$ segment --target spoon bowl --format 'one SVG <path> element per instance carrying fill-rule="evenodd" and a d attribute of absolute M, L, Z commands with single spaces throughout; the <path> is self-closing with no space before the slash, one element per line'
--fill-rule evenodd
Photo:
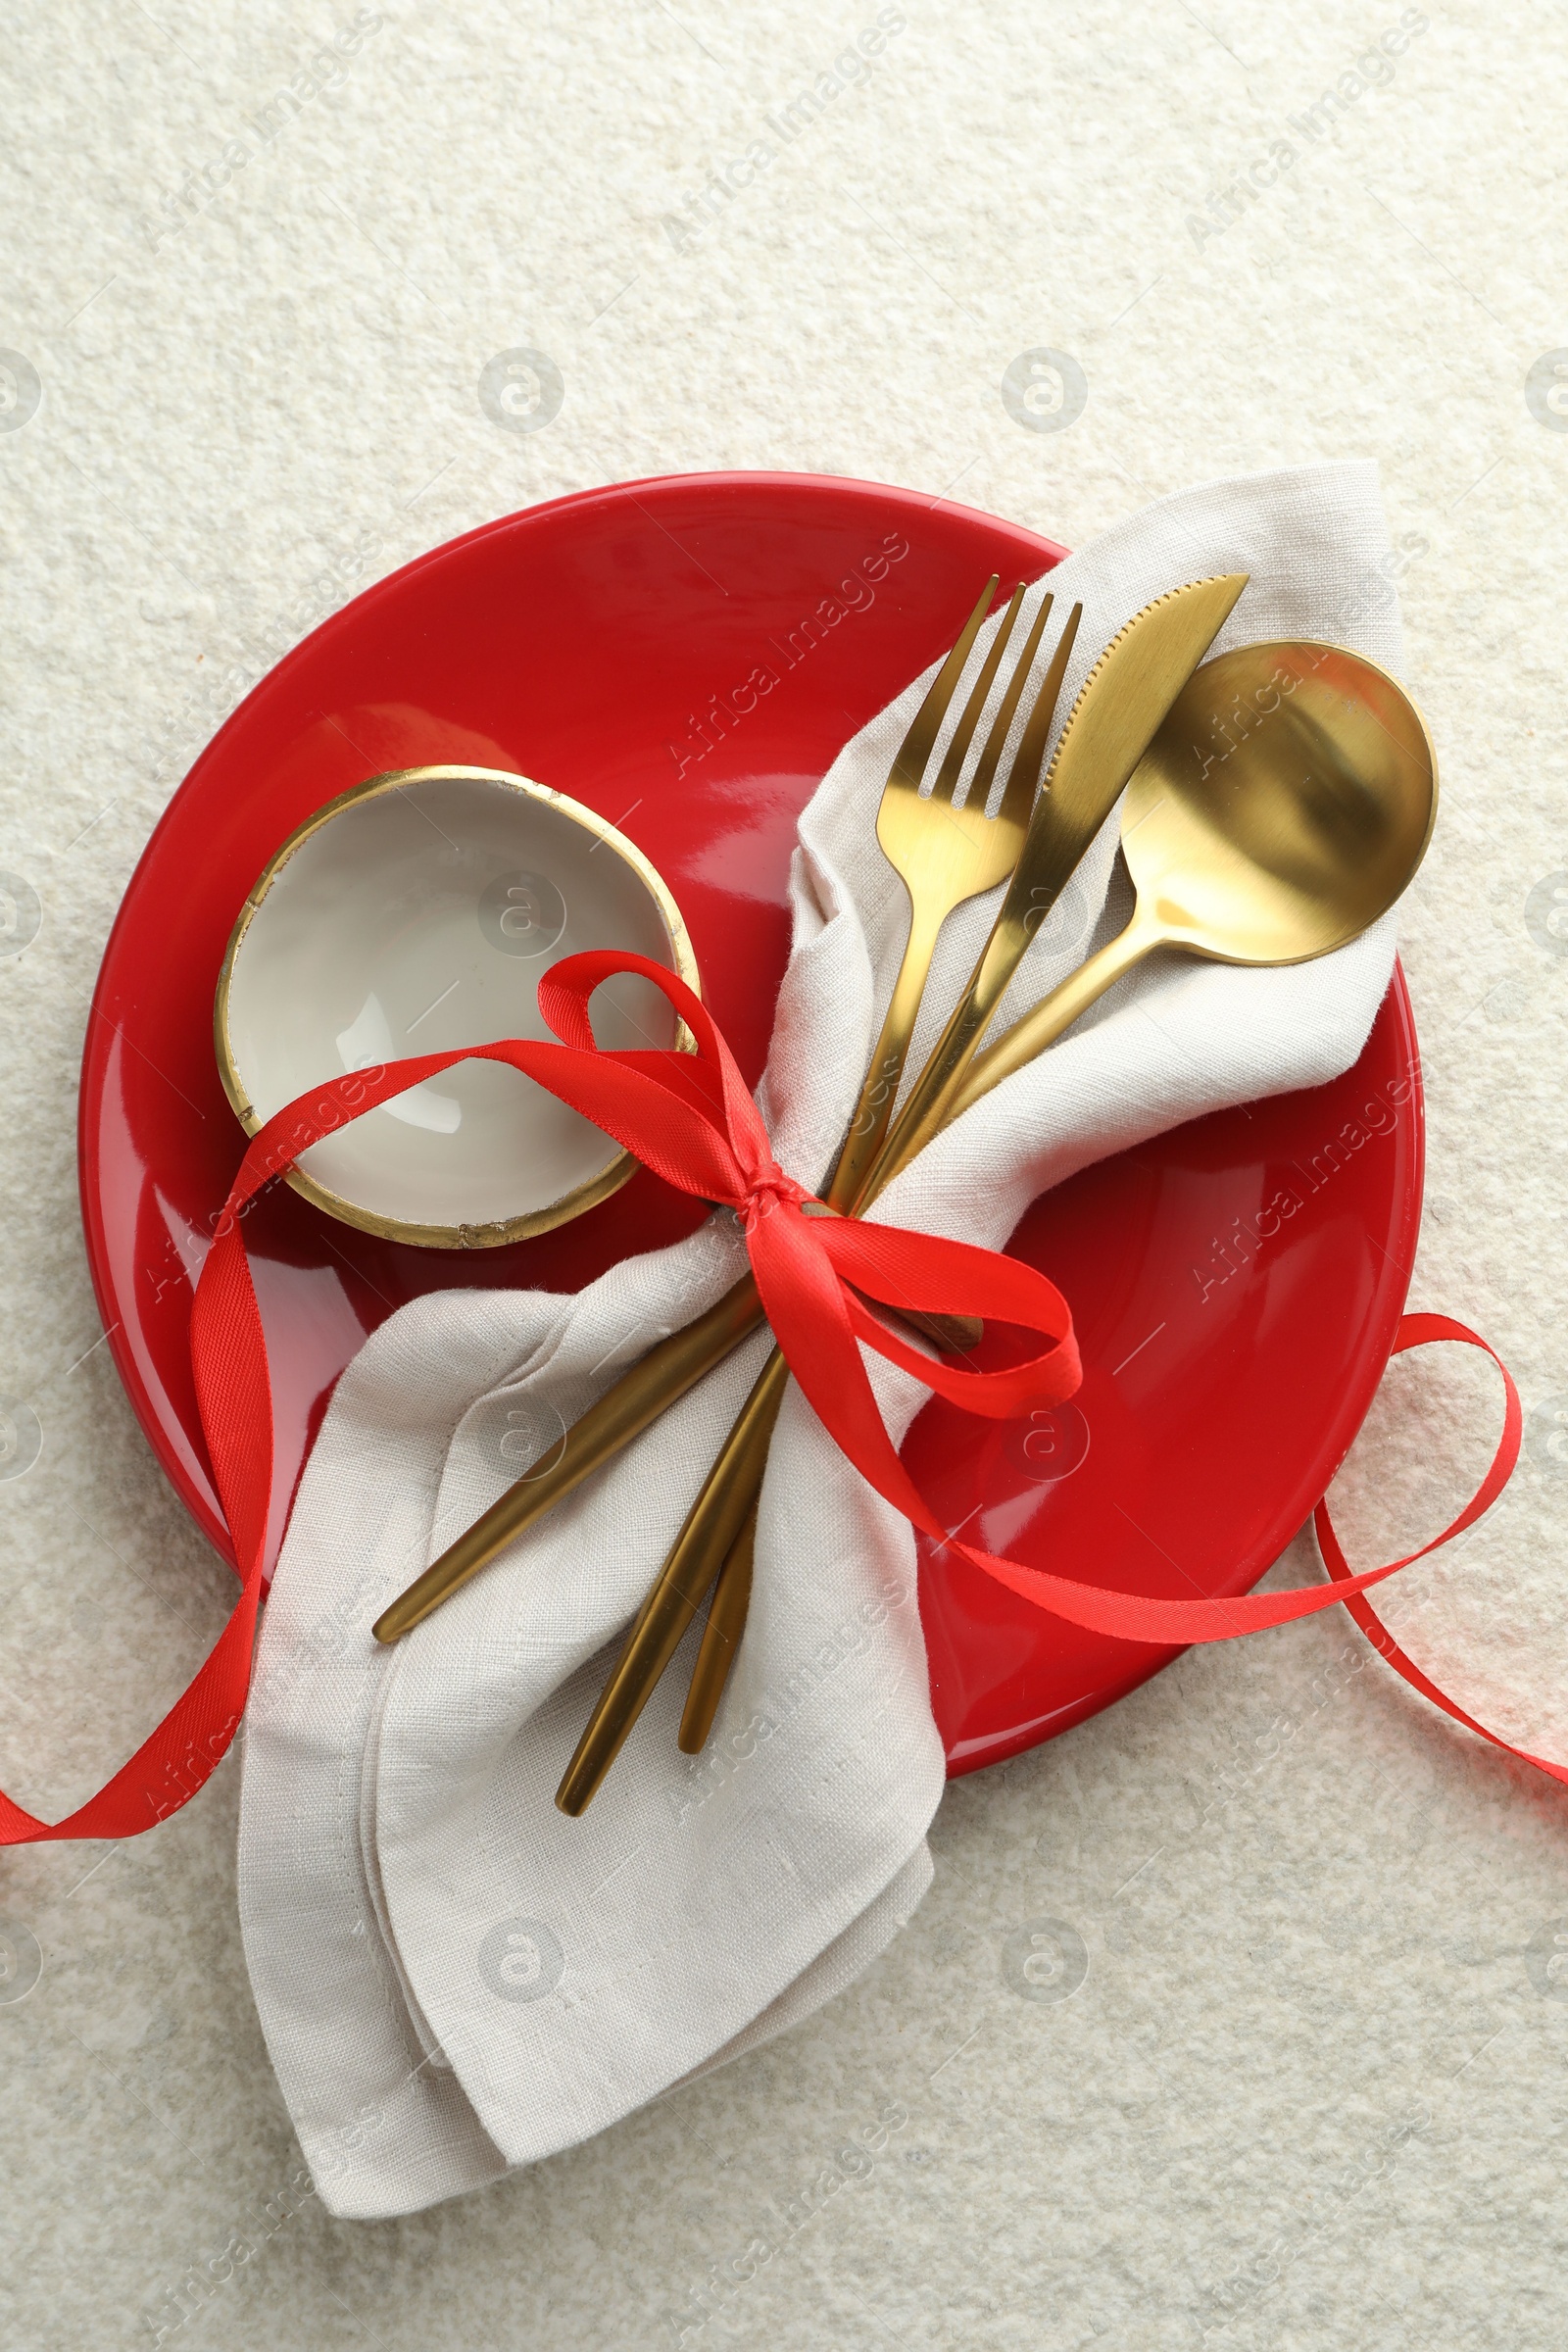
<path fill-rule="evenodd" d="M 1140 927 L 1156 926 L 1164 944 L 1222 961 L 1269 965 L 1309 959 L 1346 944 L 1375 921 L 1402 893 L 1425 852 L 1436 810 L 1436 760 L 1421 716 L 1396 683 L 1373 662 L 1347 651 L 1302 641 L 1275 641 L 1224 654 L 1196 670 L 1130 782 L 1121 844 L 1138 896 Z"/>
<path fill-rule="evenodd" d="M 1235 964 L 1269 967 L 1313 959 L 1350 942 L 1394 906 L 1418 868 L 1431 836 L 1437 806 L 1437 758 L 1421 716 L 1397 683 L 1374 662 L 1346 649 L 1304 640 L 1274 640 L 1219 655 L 1193 673 L 1130 780 L 1123 810 L 1122 850 L 1138 898 L 1131 922 L 975 1060 L 953 1116 L 1048 1047 L 1117 980 L 1153 950 L 1165 948 Z"/>

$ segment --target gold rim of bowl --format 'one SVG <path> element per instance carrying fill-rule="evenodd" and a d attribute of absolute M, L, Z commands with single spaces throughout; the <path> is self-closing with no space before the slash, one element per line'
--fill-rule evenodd
<path fill-rule="evenodd" d="M 656 903 L 669 939 L 675 973 L 701 997 L 700 974 L 686 926 L 669 887 L 648 858 L 613 825 L 584 805 L 520 773 L 465 764 L 436 764 L 381 773 L 336 796 L 298 826 L 272 856 L 249 893 L 231 932 L 220 973 L 214 1006 L 214 1041 L 219 1072 L 226 1096 L 247 1136 L 253 1138 L 263 1126 L 238 1076 L 228 1031 L 228 1004 L 235 961 L 252 921 L 280 870 L 309 839 L 352 804 L 433 780 L 475 780 L 502 785 L 554 808 L 599 838 L 634 872 Z M 423 1247 L 462 1250 L 494 1248 L 536 1236 L 573 1219 L 619 1190 L 637 1170 L 633 1154 L 619 1150 L 602 1170 L 554 1203 L 500 1222 L 447 1226 L 410 1222 L 382 1215 L 343 1199 L 295 1166 L 285 1180 L 301 1196 L 336 1219 L 377 1237 Z M 680 1051 L 696 1050 L 683 1023 L 675 1041 Z"/>

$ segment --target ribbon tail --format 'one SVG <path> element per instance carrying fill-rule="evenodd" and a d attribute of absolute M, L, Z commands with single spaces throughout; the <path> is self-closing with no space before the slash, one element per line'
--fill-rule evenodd
<path fill-rule="evenodd" d="M 74 1838 L 122 1838 L 141 1834 L 182 1807 L 204 1784 L 233 1742 L 248 1695 L 270 1495 L 273 1429 L 270 1381 L 261 1317 L 234 1212 L 266 1179 L 264 1138 L 257 1138 L 228 1200 L 199 1281 L 192 1311 L 192 1351 L 200 1410 L 219 1494 L 234 1544 L 242 1585 L 237 1604 L 214 1647 L 184 1691 L 132 1755 L 88 1801 L 59 1823 L 45 1824 L 0 1793 L 0 1846 Z"/>
<path fill-rule="evenodd" d="M 1161 1600 L 1095 1587 L 1036 1571 L 948 1539 L 950 1547 L 1023 1597 L 1079 1626 L 1120 1639 L 1161 1645 L 1199 1643 L 1231 1639 L 1293 1622 L 1345 1601 L 1366 1631 L 1373 1627 L 1392 1647 L 1383 1651 L 1399 1672 L 1405 1671 L 1392 1653 L 1398 1647 L 1359 1596 L 1463 1532 L 1496 1499 L 1517 1462 L 1522 1422 L 1517 1392 L 1501 1360 L 1478 1336 L 1446 1317 L 1422 1313 L 1402 1318 L 1392 1353 L 1444 1339 L 1481 1347 L 1496 1363 L 1504 1381 L 1506 1400 L 1503 1430 L 1494 1459 L 1475 1494 L 1451 1524 L 1417 1552 L 1353 1576 L 1334 1535 L 1325 1502 L 1318 1503 L 1316 1521 L 1331 1581 L 1326 1585 L 1274 1593 L 1192 1600 Z M 1488 1739 L 1494 1737 L 1448 1702 L 1427 1677 L 1413 1686 Z M 1568 1777 L 1540 1758 L 1511 1749 L 1556 1777 Z"/>
<path fill-rule="evenodd" d="M 1449 1696 L 1407 1654 L 1362 1596 L 1343 1591 L 1351 1580 L 1348 1564 L 1336 1533 L 1326 1496 L 1315 1506 L 1314 1525 L 1325 1566 L 1350 1616 L 1381 1657 L 1418 1692 L 1460 1725 L 1506 1753 L 1568 1787 L 1568 1767 L 1526 1750 L 1490 1730 Z M 1424 1551 L 1436 1549 L 1479 1517 L 1501 1491 L 1517 1460 L 1523 1417 L 1515 1386 L 1500 1358 L 1479 1335 L 1445 1316 L 1411 1314 L 1401 1319 L 1393 1354 L 1445 1340 L 1478 1347 L 1494 1359 L 1503 1379 L 1507 1400 L 1503 1433 L 1490 1469 L 1471 1503 Z"/>

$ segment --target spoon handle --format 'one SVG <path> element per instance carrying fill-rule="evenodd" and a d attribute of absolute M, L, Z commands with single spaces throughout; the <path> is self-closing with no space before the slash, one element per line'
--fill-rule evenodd
<path fill-rule="evenodd" d="M 1130 923 L 1042 1000 L 970 1065 L 948 1118 L 960 1115 L 1007 1077 L 1030 1062 L 1054 1043 L 1119 979 L 1156 948 L 1167 943 L 1155 923 L 1146 923 L 1137 910 Z"/>

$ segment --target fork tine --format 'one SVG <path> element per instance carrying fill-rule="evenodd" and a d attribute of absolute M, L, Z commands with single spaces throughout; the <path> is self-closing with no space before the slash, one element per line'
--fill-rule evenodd
<path fill-rule="evenodd" d="M 984 661 L 973 689 L 950 740 L 930 798 L 950 806 L 976 727 L 991 691 L 991 687 L 1017 615 L 1026 587 L 1021 581 L 1014 591 Z M 974 805 L 983 809 L 983 801 Z"/>
<path fill-rule="evenodd" d="M 1027 821 L 1032 810 L 1050 731 L 1083 610 L 1081 602 L 1073 608 L 1036 698 L 1010 770 L 1000 810 L 1021 824 Z"/>
<path fill-rule="evenodd" d="M 968 791 L 966 805 L 979 810 L 988 801 L 996 769 L 1003 751 L 1046 623 L 1054 600 L 1049 592 L 1044 598 L 1010 676 Z"/>
<path fill-rule="evenodd" d="M 900 780 L 918 791 L 934 741 L 999 583 L 999 575 L 993 574 L 984 588 L 960 635 L 948 656 L 915 715 L 890 770 L 889 783 Z"/>

